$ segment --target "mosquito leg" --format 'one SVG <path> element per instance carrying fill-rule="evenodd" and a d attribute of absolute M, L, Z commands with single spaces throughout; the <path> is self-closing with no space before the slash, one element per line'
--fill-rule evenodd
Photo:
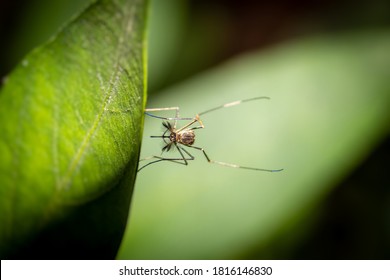
<path fill-rule="evenodd" d="M 198 129 L 202 129 L 206 127 L 204 126 L 199 126 L 195 127 L 190 128 L 193 130 Z"/>
<path fill-rule="evenodd" d="M 156 159 L 158 159 L 157 160 L 150 162 L 146 164 L 137 170 L 137 172 L 138 172 L 144 168 L 152 164 L 163 161 L 168 161 L 184 165 L 188 165 L 188 161 L 190 160 L 194 160 L 195 159 L 189 152 L 182 148 L 176 145 L 177 148 L 181 156 L 181 158 L 168 158 L 157 156 L 152 156 L 145 158 L 141 159 L 140 162 L 145 160 Z M 189 157 L 185 157 L 185 156 L 182 151 L 184 151 L 184 153 Z"/>
<path fill-rule="evenodd" d="M 250 167 L 241 166 L 236 164 L 229 163 L 217 161 L 210 159 L 209 157 L 203 148 L 192 146 L 186 146 L 188 147 L 196 149 L 202 151 L 207 161 L 210 163 L 218 164 L 219 165 L 228 167 L 245 169 L 261 171 L 272 172 L 278 172 L 284 170 L 282 169 L 276 169 L 278 170 L 270 169 L 265 169 Z"/>
<path fill-rule="evenodd" d="M 186 158 L 186 161 L 183 161 L 183 158 L 167 158 L 156 156 L 152 156 L 141 160 L 140 161 L 154 158 L 157 159 L 157 160 L 150 162 L 146 164 L 137 170 L 137 172 L 141 171 L 141 170 L 150 165 L 155 163 L 163 161 L 167 161 L 184 165 L 188 165 L 188 160 L 193 160 L 190 158 Z"/>
<path fill-rule="evenodd" d="M 257 97 L 246 99 L 231 102 L 215 107 L 210 109 L 202 112 L 198 114 L 199 116 L 202 115 L 224 108 L 235 106 L 243 103 L 252 101 L 256 100 L 265 99 L 271 99 L 268 97 L 264 96 L 260 96 L 258 97 Z"/>
<path fill-rule="evenodd" d="M 174 120 L 174 129 L 176 129 L 177 123 L 177 119 L 178 121 L 180 119 L 179 114 L 179 107 L 167 107 L 163 108 L 155 108 L 145 109 L 145 114 L 146 114 L 151 117 L 168 120 Z M 151 112 L 168 111 L 172 111 L 175 110 L 175 117 L 173 118 L 166 118 L 155 115 L 147 112 Z M 189 118 L 185 118 L 186 121 Z"/>
<path fill-rule="evenodd" d="M 148 166 L 155 163 L 163 161 L 167 161 L 184 165 L 188 165 L 188 163 L 187 161 L 195 159 L 193 158 L 186 158 L 186 160 L 184 163 L 182 158 L 166 158 L 157 156 L 153 156 L 148 158 L 147 159 L 158 158 L 157 159 L 157 160 L 150 162 L 146 164 L 137 170 L 137 172 L 138 172 Z M 142 160 L 146 160 L 146 159 L 142 159 Z"/>
<path fill-rule="evenodd" d="M 193 129 L 197 129 L 204 128 L 203 122 L 200 120 L 199 115 L 197 115 L 193 118 L 191 118 L 192 121 L 187 124 L 179 129 L 178 128 L 176 132 L 180 132 L 180 131 L 184 130 L 192 125 L 197 122 L 201 125 L 199 126 L 190 128 L 193 130 Z"/>
<path fill-rule="evenodd" d="M 178 118 L 179 116 L 179 107 L 166 107 L 162 108 L 149 108 L 145 109 L 145 112 L 152 112 L 167 111 L 171 111 L 175 110 L 175 118 Z"/>
<path fill-rule="evenodd" d="M 146 164 L 138 169 L 137 172 L 139 172 L 146 167 L 150 165 L 158 162 L 163 161 L 163 159 L 159 159 L 154 161 L 153 161 Z M 141 160 L 145 160 L 147 159 L 143 159 Z M 155 157 L 150 157 L 153 158 Z"/>

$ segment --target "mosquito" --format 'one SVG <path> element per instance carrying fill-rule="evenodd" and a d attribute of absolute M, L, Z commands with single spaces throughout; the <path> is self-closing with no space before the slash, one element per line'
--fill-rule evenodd
<path fill-rule="evenodd" d="M 209 163 L 217 164 L 223 166 L 234 168 L 245 169 L 269 172 L 279 172 L 284 169 L 267 169 L 243 166 L 231 163 L 217 161 L 210 158 L 203 148 L 192 145 L 195 143 L 195 130 L 206 128 L 199 117 L 214 111 L 238 105 L 242 103 L 263 99 L 271 99 L 268 97 L 263 96 L 240 100 L 224 104 L 207 110 L 197 114 L 193 117 L 179 117 L 179 107 L 153 108 L 145 109 L 145 114 L 151 117 L 163 120 L 162 124 L 165 130 L 162 135 L 156 136 L 149 136 L 152 138 L 161 138 L 164 142 L 164 146 L 162 149 L 162 154 L 176 148 L 181 157 L 172 157 L 172 158 L 160 156 L 152 156 L 141 159 L 140 161 L 153 160 L 139 168 L 138 172 L 148 166 L 157 162 L 168 161 L 184 165 L 188 165 L 188 161 L 194 160 L 196 158 L 186 149 L 189 148 L 201 151 Z M 175 117 L 163 117 L 150 113 L 153 112 L 160 112 L 163 111 L 175 111 Z M 177 128 L 178 121 L 190 121 L 182 127 Z"/>

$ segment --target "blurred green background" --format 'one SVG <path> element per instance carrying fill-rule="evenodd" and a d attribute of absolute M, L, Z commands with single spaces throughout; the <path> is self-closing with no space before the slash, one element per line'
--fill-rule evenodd
<path fill-rule="evenodd" d="M 265 173 L 209 165 L 200 152 L 191 151 L 196 158 L 188 167 L 166 162 L 153 165 L 138 173 L 127 230 L 118 258 L 129 259 L 388 259 L 390 255 L 390 182 L 387 172 L 389 159 L 390 101 L 390 3 L 384 0 L 340 1 L 208 1 L 152 0 L 149 18 L 149 94 L 148 107 L 180 106 L 182 116 L 192 117 L 196 113 L 230 101 L 257 96 L 269 96 L 272 100 L 261 100 L 211 113 L 202 118 L 207 129 L 197 131 L 196 145 L 204 148 L 212 159 L 263 168 L 285 168 L 281 173 Z M 61 26 L 91 1 L 62 1 L 33 0 L 29 1 L 3 1 L 0 5 L 1 34 L 0 74 L 3 78 L 29 50 L 45 41 Z M 162 134 L 161 121 L 146 118 L 142 156 L 159 155 L 163 144 L 149 136 Z"/>

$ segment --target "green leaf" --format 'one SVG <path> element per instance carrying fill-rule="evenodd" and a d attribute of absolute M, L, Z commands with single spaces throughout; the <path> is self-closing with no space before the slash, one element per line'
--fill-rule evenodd
<path fill-rule="evenodd" d="M 126 223 L 138 163 L 143 121 L 143 110 L 146 99 L 145 49 L 144 40 L 147 0 L 107 0 L 94 3 L 49 42 L 31 52 L 6 79 L 0 93 L 0 155 L 0 257 L 5 258 L 114 258 L 120 243 Z"/>
<path fill-rule="evenodd" d="M 217 68 L 160 93 L 148 104 L 148 108 L 180 106 L 180 116 L 187 117 L 225 103 L 256 96 L 269 96 L 271 100 L 260 100 L 220 110 L 201 116 L 206 129 L 196 130 L 196 146 L 204 148 L 211 159 L 235 163 L 253 167 L 274 169 L 285 168 L 282 172 L 272 173 L 235 169 L 209 164 L 201 152 L 187 149 L 197 158 L 187 166 L 166 162 L 150 165 L 138 174 L 135 196 L 129 228 L 118 257 L 128 259 L 231 259 L 252 257 L 273 258 L 286 258 L 283 252 L 289 245 L 294 246 L 310 228 L 310 216 L 332 189 L 369 155 L 378 143 L 388 135 L 390 119 L 390 31 L 364 32 L 352 34 L 325 35 L 277 46 L 268 50 L 239 57 Z M 144 133 L 145 137 L 141 157 L 161 154 L 161 143 L 156 139 L 149 139 L 149 135 L 161 135 L 161 121 L 147 117 Z M 171 157 L 176 154 L 166 154 Z"/>

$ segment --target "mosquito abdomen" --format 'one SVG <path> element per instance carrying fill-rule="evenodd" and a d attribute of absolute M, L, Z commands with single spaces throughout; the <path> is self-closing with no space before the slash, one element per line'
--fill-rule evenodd
<path fill-rule="evenodd" d="M 189 145 L 190 146 L 194 144 L 195 140 L 195 133 L 191 130 L 185 130 L 177 134 L 177 142 L 181 143 L 185 145 Z"/>

